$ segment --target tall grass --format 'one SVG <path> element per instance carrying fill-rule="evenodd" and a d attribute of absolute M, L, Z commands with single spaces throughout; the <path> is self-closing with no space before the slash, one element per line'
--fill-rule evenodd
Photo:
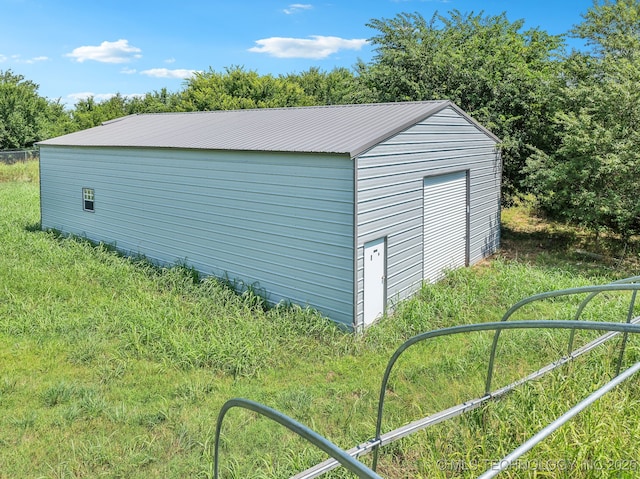
<path fill-rule="evenodd" d="M 39 162 L 31 160 L 29 161 L 23 161 L 10 164 L 5 164 L 0 162 L 0 183 L 7 182 L 39 182 Z"/>
<path fill-rule="evenodd" d="M 497 320 L 513 302 L 542 291 L 610 281 L 636 272 L 577 259 L 562 249 L 526 256 L 527 263 L 508 254 L 472 268 L 452 272 L 443 282 L 424 287 L 414 299 L 397 304 L 394 314 L 360 336 L 346 334 L 312 310 L 291 306 L 266 309 L 251 289 L 238 295 L 230 281 L 200 277 L 187 267 L 161 268 L 139 259 L 122 257 L 110 247 L 39 231 L 37 164 L 0 166 L 0 277 L 0 477 L 211 477 L 213 432 L 220 405 L 237 395 L 263 402 L 305 423 L 346 449 L 373 436 L 380 378 L 390 354 L 407 338 L 422 331 L 456 324 Z M 522 388 L 502 401 L 384 448 L 380 465 L 384 477 L 476 477 L 479 464 L 498 458 L 611 375 L 617 353 L 613 346 L 547 379 Z M 391 379 L 384 422 L 386 430 L 482 393 L 490 337 L 487 333 L 443 339 L 415 347 L 402 358 Z M 634 412 L 639 400 L 637 382 L 616 391 L 527 456 L 531 459 L 570 459 L 581 466 L 565 477 L 601 477 L 587 467 L 636 457 L 640 420 Z M 290 434 L 251 413 L 232 412 L 223 431 L 222 477 L 286 477 L 323 459 L 323 455 Z M 561 353 L 566 346 L 566 334 L 515 334 L 505 335 L 498 357 L 496 385 L 504 384 Z M 610 294 L 598 299 L 587 312 L 588 319 L 622 319 L 628 296 Z M 544 302 L 521 311 L 519 318 L 563 318 L 576 307 L 576 299 Z M 564 477 L 556 472 L 519 470 L 504 477 Z M 635 339 L 626 361 L 639 356 Z M 330 476 L 345 477 L 339 470 Z"/>

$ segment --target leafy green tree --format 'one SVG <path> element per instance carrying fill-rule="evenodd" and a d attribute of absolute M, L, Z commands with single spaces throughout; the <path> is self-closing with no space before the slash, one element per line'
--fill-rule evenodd
<path fill-rule="evenodd" d="M 155 91 L 151 93 L 147 93 L 143 96 L 130 98 L 127 107 L 128 114 L 141 113 L 156 113 L 178 111 L 180 104 L 181 97 L 179 93 L 175 93 L 169 92 L 165 87 L 159 91 Z"/>
<path fill-rule="evenodd" d="M 88 97 L 77 102 L 71 114 L 72 120 L 71 130 L 75 131 L 98 126 L 106 121 L 125 116 L 140 113 L 153 113 L 179 111 L 181 99 L 180 94 L 168 92 L 165 87 L 161 90 L 148 93 L 143 96 L 126 97 L 118 93 L 110 98 L 102 101 L 96 101 L 94 97 Z"/>
<path fill-rule="evenodd" d="M 554 139 L 549 120 L 556 111 L 560 61 L 558 55 L 563 51 L 564 41 L 560 36 L 552 36 L 538 29 L 523 30 L 524 20 L 510 22 L 504 13 L 497 16 L 463 14 L 455 9 L 446 16 L 435 14 L 428 22 L 419 13 L 402 13 L 391 19 L 372 20 L 369 26 L 379 31 L 371 40 L 377 52 L 371 64 L 359 64 L 359 71 L 363 87 L 378 101 L 450 99 L 502 139 L 503 175 L 503 191 L 508 199 L 523 189 L 523 167 L 531 152 L 530 145 L 547 152 L 552 147 Z"/>
<path fill-rule="evenodd" d="M 56 134 L 59 130 L 56 124 L 65 118 L 64 110 L 58 102 L 50 102 L 38 94 L 38 85 L 26 79 L 21 75 L 14 74 L 10 69 L 6 71 L 0 71 L 0 149 L 17 149 L 31 147 L 36 142 L 47 138 Z"/>
<path fill-rule="evenodd" d="M 283 78 L 283 80 L 300 86 L 303 90 L 305 95 L 311 99 L 311 103 L 315 105 L 334 105 L 341 104 L 358 103 L 358 84 L 356 76 L 349 69 L 343 68 L 337 68 L 329 72 L 323 71 L 315 67 L 313 67 L 308 70 L 297 74 L 290 74 Z"/>
<path fill-rule="evenodd" d="M 48 100 L 48 106 L 44 112 L 46 117 L 45 123 L 46 127 L 43 130 L 42 140 L 70 133 L 76 130 L 75 126 L 73 124 L 70 112 L 64 106 L 59 99 L 54 101 Z"/>
<path fill-rule="evenodd" d="M 93 96 L 78 101 L 75 105 L 72 115 L 73 122 L 75 130 L 81 130 L 97 126 L 106 121 L 128 115 L 126 98 L 119 94 L 101 102 L 95 100 Z"/>
<path fill-rule="evenodd" d="M 301 86 L 284 78 L 277 78 L 270 75 L 261 76 L 255 71 L 248 71 L 241 67 L 231 67 L 222 72 L 217 72 L 211 69 L 206 72 L 197 73 L 186 82 L 186 87 L 182 94 L 180 109 L 187 111 L 202 111 L 296 106 L 313 104 L 313 98 L 307 95 Z"/>
<path fill-rule="evenodd" d="M 584 40 L 593 49 L 587 53 L 573 52 L 566 62 L 564 75 L 566 86 L 563 91 L 565 102 L 560 113 L 556 115 L 554 125 L 561 136 L 558 148 L 551 152 L 540 151 L 528 162 L 529 182 L 535 191 L 539 205 L 550 216 L 585 226 L 596 233 L 606 230 L 619 234 L 625 241 L 640 231 L 640 3 L 636 0 L 620 0 L 616 2 L 608 1 L 597 3 L 583 16 L 584 21 L 572 30 L 573 35 Z"/>
<path fill-rule="evenodd" d="M 593 47 L 590 55 L 602 59 L 606 57 L 636 59 L 640 48 L 640 5 L 638 0 L 604 0 L 601 4 L 598 0 L 594 0 L 593 5 L 583 16 L 584 21 L 572 29 L 572 36 L 585 40 L 587 46 Z"/>

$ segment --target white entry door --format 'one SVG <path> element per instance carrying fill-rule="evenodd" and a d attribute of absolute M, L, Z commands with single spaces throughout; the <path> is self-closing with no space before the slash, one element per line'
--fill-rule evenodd
<path fill-rule="evenodd" d="M 385 238 L 381 238 L 364 244 L 364 322 L 365 326 L 370 324 L 384 314 L 386 290 L 386 274 L 385 270 L 386 254 L 386 247 Z"/>
<path fill-rule="evenodd" d="M 466 171 L 424 178 L 424 234 L 423 277 L 426 282 L 434 282 L 442 278 L 446 270 L 465 266 L 467 262 L 468 199 Z"/>

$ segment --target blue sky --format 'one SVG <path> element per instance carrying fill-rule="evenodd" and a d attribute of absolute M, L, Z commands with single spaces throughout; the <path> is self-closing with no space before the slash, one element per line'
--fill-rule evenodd
<path fill-rule="evenodd" d="M 366 25 L 371 19 L 392 18 L 400 12 L 419 12 L 426 18 L 455 9 L 465 13 L 506 14 L 510 21 L 525 19 L 525 27 L 539 27 L 554 35 L 564 33 L 582 20 L 581 16 L 593 4 L 592 0 L 299 0 L 288 1 L 262 0 L 205 1 L 182 0 L 0 0 L 0 70 L 11 70 L 38 84 L 40 95 L 72 105 L 79 99 L 92 95 L 99 99 L 105 99 L 117 92 L 126 95 L 142 94 L 166 87 L 169 91 L 178 91 L 193 71 L 222 70 L 226 67 L 239 66 L 265 74 L 282 74 L 300 72 L 315 66 L 327 71 L 337 67 L 352 67 L 360 58 L 367 63 L 374 53 L 366 40 L 377 33 Z"/>

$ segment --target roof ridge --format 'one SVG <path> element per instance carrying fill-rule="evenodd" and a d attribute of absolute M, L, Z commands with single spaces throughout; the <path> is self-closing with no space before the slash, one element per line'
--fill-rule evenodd
<path fill-rule="evenodd" d="M 38 143 L 40 145 L 148 148 L 165 148 L 240 151 L 262 151 L 330 154 L 348 155 L 354 158 L 379 143 L 422 121 L 426 118 L 450 107 L 463 117 L 497 141 L 495 137 L 449 100 L 429 100 L 414 102 L 398 102 L 311 106 L 268 109 L 221 110 L 190 112 L 175 112 L 132 115 L 107 122 L 101 126 L 80 131 Z"/>
<path fill-rule="evenodd" d="M 278 107 L 268 107 L 246 108 L 226 110 L 222 109 L 210 110 L 182 111 L 158 112 L 140 113 L 129 115 L 105 122 L 103 124 L 120 120 L 126 118 L 137 116 L 175 115 L 190 115 L 220 113 L 241 112 L 283 111 L 318 109 L 326 109 L 349 108 L 387 106 L 392 106 L 400 104 L 443 104 L 451 101 L 449 100 L 418 100 L 416 101 L 404 101 L 390 102 L 368 103 L 356 103 L 342 104 L 320 105 L 290 106 Z"/>

